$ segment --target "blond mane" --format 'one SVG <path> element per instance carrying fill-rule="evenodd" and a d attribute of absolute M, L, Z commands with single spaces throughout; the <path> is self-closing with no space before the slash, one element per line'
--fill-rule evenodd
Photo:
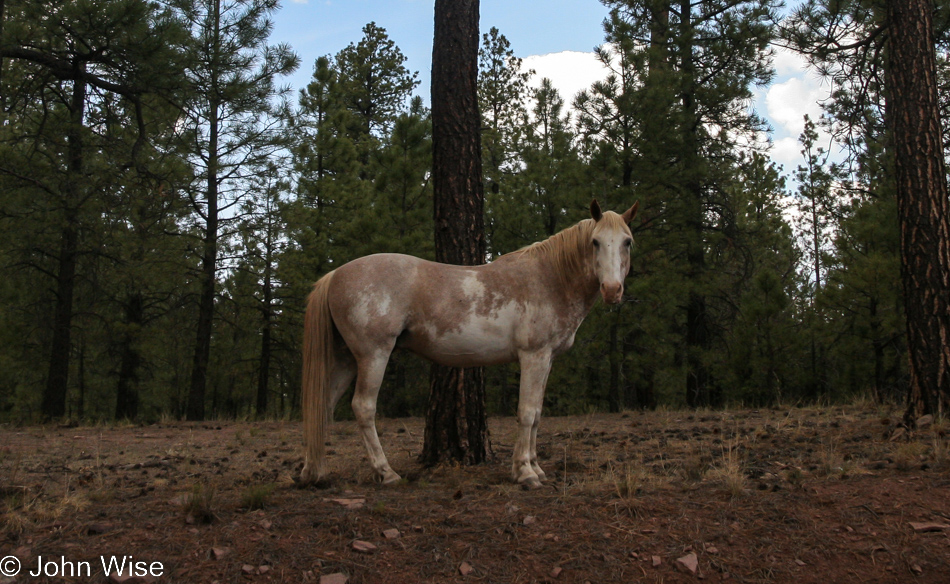
<path fill-rule="evenodd" d="M 499 257 L 496 261 L 526 257 L 547 260 L 563 280 L 570 280 L 590 269 L 589 262 L 591 256 L 593 231 L 596 224 L 593 219 L 585 219 L 574 225 L 565 229 L 542 241 L 534 243 Z M 606 211 L 600 220 L 612 227 L 616 226 L 622 229 L 628 229 L 621 215 L 611 211 Z"/>

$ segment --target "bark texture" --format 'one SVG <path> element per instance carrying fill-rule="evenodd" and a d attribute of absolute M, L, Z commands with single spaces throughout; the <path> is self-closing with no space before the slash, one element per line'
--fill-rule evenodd
<path fill-rule="evenodd" d="M 433 184 L 436 261 L 460 265 L 484 264 L 485 254 L 480 128 L 477 94 L 477 61 L 479 38 L 479 0 L 436 0 L 431 93 L 433 133 Z M 484 374 L 482 368 L 456 369 L 433 364 L 430 379 L 430 395 L 421 461 L 428 466 L 447 460 L 475 464 L 485 461 L 491 453 L 485 408 Z"/>
<path fill-rule="evenodd" d="M 919 416 L 927 414 L 941 415 L 950 412 L 950 224 L 948 196 L 937 90 L 936 55 L 933 26 L 934 2 L 926 0 L 892 0 L 887 3 L 888 33 L 888 98 L 886 115 L 891 135 L 896 174 L 903 284 L 905 299 L 910 370 L 909 398 L 905 421 L 912 425 Z"/>

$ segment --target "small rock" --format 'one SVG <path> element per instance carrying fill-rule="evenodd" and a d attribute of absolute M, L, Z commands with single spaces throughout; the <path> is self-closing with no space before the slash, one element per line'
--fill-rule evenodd
<path fill-rule="evenodd" d="M 658 567 L 662 564 L 662 560 L 660 556 L 653 555 L 651 559 L 653 567 Z"/>
<path fill-rule="evenodd" d="M 270 566 L 266 565 L 262 565 L 258 567 L 258 573 L 262 575 L 267 573 L 271 570 Z"/>
<path fill-rule="evenodd" d="M 713 546 L 707 546 L 705 549 L 706 553 L 712 554 L 714 555 L 719 553 L 719 551 L 717 547 Z"/>
<path fill-rule="evenodd" d="M 929 426 L 933 423 L 934 416 L 929 414 L 921 417 L 916 420 L 916 425 L 918 429 L 923 429 Z"/>
<path fill-rule="evenodd" d="M 339 498 L 337 499 L 324 499 L 324 501 L 334 502 L 344 507 L 349 510 L 354 510 L 359 509 L 363 507 L 365 503 L 365 498 Z"/>
<path fill-rule="evenodd" d="M 950 528 L 950 525 L 933 522 L 910 522 L 911 527 L 917 532 L 921 533 L 926 532 L 935 532 L 944 530 Z"/>
<path fill-rule="evenodd" d="M 459 573 L 463 576 L 467 576 L 473 572 L 474 568 L 467 562 L 462 562 L 458 569 Z"/>
<path fill-rule="evenodd" d="M 244 564 L 241 569 L 243 573 L 247 574 L 248 575 L 253 575 L 257 573 L 257 569 L 253 566 L 248 564 Z"/>
<path fill-rule="evenodd" d="M 114 528 L 108 524 L 98 523 L 89 524 L 86 528 L 86 535 L 100 535 L 109 532 Z"/>
<path fill-rule="evenodd" d="M 553 568 L 550 573 L 550 577 L 555 579 L 559 577 L 563 570 L 563 568 L 562 568 L 558 566 L 558 567 Z"/>
<path fill-rule="evenodd" d="M 358 553 L 371 554 L 377 550 L 377 546 L 371 543 L 365 541 L 359 540 L 354 540 L 352 544 L 352 549 Z"/>
<path fill-rule="evenodd" d="M 685 556 L 681 557 L 676 560 L 676 567 L 685 573 L 696 574 L 698 567 L 698 559 L 695 553 L 690 553 Z"/>
<path fill-rule="evenodd" d="M 211 557 L 216 560 L 220 560 L 227 556 L 231 552 L 230 548 L 224 547 L 213 547 L 211 550 Z"/>
<path fill-rule="evenodd" d="M 321 575 L 319 580 L 320 584 L 348 584 L 348 578 L 345 574 L 341 573 L 334 573 L 327 575 Z"/>
<path fill-rule="evenodd" d="M 398 529 L 393 528 L 382 531 L 383 535 L 386 539 L 397 539 L 402 535 Z"/>
<path fill-rule="evenodd" d="M 794 561 L 798 566 L 802 567 L 806 566 L 806 563 L 805 562 L 801 560 L 796 558 Z"/>
<path fill-rule="evenodd" d="M 267 519 L 263 519 L 260 523 L 261 527 L 266 530 L 270 530 L 273 525 L 271 521 Z"/>
<path fill-rule="evenodd" d="M 527 526 L 535 524 L 537 521 L 536 517 L 531 515 L 527 515 L 523 520 L 523 525 Z"/>

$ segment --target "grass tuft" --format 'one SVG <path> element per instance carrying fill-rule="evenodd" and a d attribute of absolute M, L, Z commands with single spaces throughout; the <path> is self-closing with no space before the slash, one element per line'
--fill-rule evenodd
<path fill-rule="evenodd" d="M 265 508 L 269 498 L 275 489 L 275 485 L 271 483 L 253 485 L 246 488 L 241 495 L 241 506 L 249 510 L 256 510 Z"/>
<path fill-rule="evenodd" d="M 746 489 L 746 478 L 743 466 L 743 460 L 738 450 L 738 436 L 735 441 L 727 447 L 723 448 L 722 458 L 719 463 L 709 470 L 706 477 L 718 484 L 733 498 L 737 498 L 743 495 Z"/>
<path fill-rule="evenodd" d="M 183 510 L 186 515 L 186 521 L 190 520 L 195 523 L 208 524 L 212 523 L 216 516 L 214 512 L 214 507 L 216 492 L 215 486 L 201 483 L 196 483 L 193 487 L 190 493 L 185 496 L 183 504 Z"/>

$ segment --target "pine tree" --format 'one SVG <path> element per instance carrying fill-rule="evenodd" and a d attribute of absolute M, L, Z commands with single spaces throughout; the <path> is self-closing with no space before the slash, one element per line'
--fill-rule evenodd
<path fill-rule="evenodd" d="M 28 217 L 33 204 L 53 214 L 30 238 L 52 265 L 45 260 L 27 263 L 53 277 L 53 313 L 48 344 L 48 366 L 40 411 L 44 420 L 65 416 L 73 342 L 72 336 L 81 257 L 87 253 L 86 237 L 97 230 L 106 201 L 102 195 L 120 189 L 116 175 L 149 172 L 144 153 L 148 148 L 148 124 L 155 119 L 150 113 L 149 94 L 163 93 L 167 99 L 176 86 L 169 71 L 175 67 L 179 38 L 175 24 L 159 6 L 139 0 L 102 0 L 94 2 L 12 2 L 3 7 L 3 43 L 0 47 L 4 117 L 2 140 L 8 145 L 0 169 L 21 194 L 33 193 L 3 213 L 9 218 Z M 108 142 L 110 125 L 122 120 L 136 130 L 122 139 Z"/>
<path fill-rule="evenodd" d="M 285 96 L 287 90 L 276 87 L 274 78 L 294 72 L 299 61 L 287 45 L 266 45 L 271 28 L 268 17 L 277 7 L 277 0 L 241 0 L 227 4 L 219 0 L 195 0 L 181 5 L 181 15 L 193 33 L 192 66 L 190 70 L 191 98 L 185 108 L 186 122 L 194 137 L 192 161 L 196 168 L 196 178 L 191 195 L 194 205 L 196 226 L 201 238 L 200 248 L 199 293 L 196 338 L 187 410 L 188 419 L 201 420 L 205 415 L 205 395 L 211 347 L 222 228 L 234 219 L 228 210 L 238 210 L 246 185 L 241 183 L 245 176 L 264 165 L 273 152 L 282 146 L 278 122 L 273 110 L 275 100 Z"/>
<path fill-rule="evenodd" d="M 482 140 L 484 168 L 489 211 L 492 207 L 492 197 L 504 190 L 509 175 L 517 171 L 517 155 L 514 141 L 517 130 L 526 120 L 526 102 L 528 95 L 528 81 L 533 71 L 521 71 L 522 60 L 515 56 L 508 39 L 494 27 L 482 36 L 482 45 L 479 51 L 479 66 L 478 87 L 479 109 L 482 115 Z"/>
<path fill-rule="evenodd" d="M 772 36 L 773 2 L 768 0 L 680 2 L 657 0 L 646 2 L 612 1 L 606 29 L 613 49 L 603 48 L 600 52 L 616 73 L 575 101 L 582 112 L 586 132 L 592 137 L 592 161 L 609 174 L 611 169 L 597 160 L 617 160 L 615 174 L 616 193 L 627 197 L 636 175 L 646 184 L 659 183 L 643 206 L 664 217 L 661 226 L 669 236 L 667 252 L 678 259 L 685 291 L 684 357 L 686 373 L 686 403 L 692 407 L 722 404 L 721 388 L 709 375 L 714 317 L 708 298 L 715 284 L 708 255 L 712 236 L 734 228 L 735 206 L 723 196 L 736 170 L 730 163 L 739 136 L 750 136 L 761 128 L 761 121 L 745 107 L 753 85 L 768 83 L 772 74 L 768 44 Z"/>
<path fill-rule="evenodd" d="M 950 411 L 950 303 L 950 205 L 938 95 L 936 54 L 933 19 L 933 0 L 893 0 L 887 3 L 888 39 L 887 65 L 888 69 L 886 118 L 893 142 L 901 245 L 902 268 L 910 361 L 910 390 L 905 420 L 911 426 L 923 415 L 942 415 Z"/>
<path fill-rule="evenodd" d="M 484 263 L 486 253 L 483 210 L 484 202 L 477 89 L 479 0 L 437 0 L 435 7 L 435 31 L 432 72 L 433 180 L 435 247 L 436 261 L 455 264 L 476 265 Z M 429 466 L 446 459 L 462 461 L 472 464 L 483 462 L 490 456 L 485 400 L 484 374 L 481 368 L 455 369 L 433 365 L 422 461 Z"/>
<path fill-rule="evenodd" d="M 792 46 L 804 54 L 820 72 L 842 83 L 831 112 L 854 155 L 868 168 L 873 164 L 860 158 L 879 153 L 883 147 L 893 163 L 901 240 L 902 279 L 907 312 L 906 319 L 910 372 L 909 396 L 905 422 L 912 426 L 920 415 L 945 411 L 950 398 L 950 352 L 941 340 L 950 334 L 950 310 L 946 305 L 950 292 L 950 239 L 943 142 L 938 99 L 935 18 L 946 19 L 946 10 L 936 12 L 932 1 L 898 1 L 881 4 L 852 1 L 834 3 L 812 0 L 799 7 L 783 26 L 782 37 Z M 944 21 L 939 28 L 946 34 Z"/>

